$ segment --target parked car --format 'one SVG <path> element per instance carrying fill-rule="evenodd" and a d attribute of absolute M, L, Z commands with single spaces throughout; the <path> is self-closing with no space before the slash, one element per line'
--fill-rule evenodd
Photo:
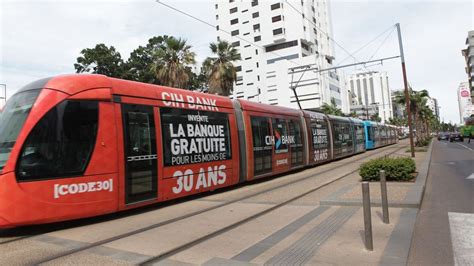
<path fill-rule="evenodd" d="M 438 135 L 437 139 L 440 141 L 443 140 L 449 140 L 450 134 L 451 133 L 445 132 L 440 132 Z"/>
<path fill-rule="evenodd" d="M 459 132 L 454 132 L 449 135 L 449 141 L 451 142 L 455 141 L 459 141 L 463 142 L 464 140 L 464 139 L 461 133 Z"/>

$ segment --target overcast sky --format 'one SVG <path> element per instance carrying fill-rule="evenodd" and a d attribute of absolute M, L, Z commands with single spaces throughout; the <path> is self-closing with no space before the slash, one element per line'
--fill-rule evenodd
<path fill-rule="evenodd" d="M 73 66 L 82 49 L 92 47 L 99 42 L 114 46 L 124 58 L 128 58 L 130 52 L 139 45 L 145 45 L 148 39 L 154 36 L 167 34 L 187 39 L 192 46 L 197 55 L 198 66 L 209 53 L 208 44 L 216 40 L 216 31 L 210 27 L 166 8 L 152 0 L 142 1 L 86 1 L 18 1 L 0 0 L 0 83 L 6 83 L 10 97 L 18 88 L 36 79 L 61 74 L 74 72 Z M 467 32 L 474 29 L 473 1 L 411 1 L 407 0 L 379 1 L 335 1 L 330 1 L 332 14 L 333 34 L 336 50 L 336 64 L 349 64 L 371 58 L 375 59 L 399 54 L 397 38 L 392 26 L 397 22 L 401 23 L 409 81 L 415 90 L 427 89 L 433 97 L 437 98 L 441 107 L 441 116 L 446 121 L 459 122 L 456 91 L 459 83 L 468 80 L 464 71 L 465 63 L 460 51 L 465 48 Z M 214 1 L 204 0 L 191 1 L 161 0 L 164 2 L 214 24 Z M 390 88 L 395 89 L 403 87 L 399 60 L 392 60 L 380 65 L 367 67 L 368 70 L 388 71 L 390 78 Z M 350 58 L 344 50 L 354 52 L 377 36 L 381 36 L 355 55 L 356 59 Z M 359 69 L 348 68 L 343 70 L 348 74 Z"/>

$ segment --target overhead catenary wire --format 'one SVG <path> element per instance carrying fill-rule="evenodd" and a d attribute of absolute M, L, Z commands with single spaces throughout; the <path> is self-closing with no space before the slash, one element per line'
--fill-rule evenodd
<path fill-rule="evenodd" d="M 381 43 L 377 48 L 373 54 L 369 58 L 367 61 L 368 61 L 372 60 L 375 55 L 377 54 L 380 49 L 385 43 L 392 34 L 393 33 L 395 29 L 395 24 L 389 34 L 387 34 L 387 35 Z"/>

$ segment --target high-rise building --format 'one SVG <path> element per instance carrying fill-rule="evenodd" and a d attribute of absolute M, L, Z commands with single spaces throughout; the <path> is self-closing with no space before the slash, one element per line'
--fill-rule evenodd
<path fill-rule="evenodd" d="M 305 0 L 274 1 L 243 0 L 215 1 L 218 40 L 226 40 L 239 50 L 242 59 L 235 64 L 237 68 L 237 78 L 234 87 L 232 97 L 246 99 L 276 105 L 297 108 L 296 98 L 291 88 L 295 87 L 302 109 L 317 109 L 324 103 L 330 103 L 332 98 L 341 109 L 343 104 L 338 73 L 334 71 L 319 72 L 315 69 L 325 69 L 331 67 L 335 58 L 332 42 L 332 38 L 329 3 L 325 0 L 321 1 Z"/>
<path fill-rule="evenodd" d="M 462 49 L 462 53 L 465 58 L 466 62 L 466 66 L 465 70 L 468 76 L 468 85 L 470 89 L 471 99 L 471 103 L 474 103 L 474 30 L 468 32 L 468 36 L 465 43 L 467 46 L 467 48 L 463 50 Z"/>
<path fill-rule="evenodd" d="M 465 120 L 473 114 L 474 114 L 472 106 L 471 97 L 469 86 L 469 82 L 461 82 L 458 88 L 458 103 L 459 107 L 460 123 L 464 124 Z"/>
<path fill-rule="evenodd" d="M 371 72 L 367 72 L 355 73 L 349 76 L 346 83 L 349 90 L 355 95 L 354 104 L 351 108 L 352 111 L 362 114 L 361 118 L 365 118 L 364 113 L 370 117 L 373 113 L 377 113 L 381 119 L 382 123 L 393 117 L 392 100 L 389 85 L 389 80 L 386 72 L 369 71 Z"/>
<path fill-rule="evenodd" d="M 437 99 L 432 97 L 428 97 L 427 100 L 427 105 L 432 111 L 435 116 L 439 119 L 439 108 Z"/>

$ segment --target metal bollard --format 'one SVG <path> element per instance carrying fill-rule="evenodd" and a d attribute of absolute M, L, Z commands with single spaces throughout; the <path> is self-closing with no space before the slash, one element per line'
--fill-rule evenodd
<path fill-rule="evenodd" d="M 364 218 L 365 236 L 365 246 L 367 250 L 372 251 L 373 249 L 372 229 L 371 218 L 371 211 L 370 194 L 369 183 L 367 182 L 362 182 L 363 205 Z"/>
<path fill-rule="evenodd" d="M 380 170 L 380 178 L 381 192 L 381 196 L 383 215 L 383 223 L 388 224 L 389 224 L 389 220 L 388 203 L 387 191 L 386 178 L 386 174 L 384 170 Z"/>

